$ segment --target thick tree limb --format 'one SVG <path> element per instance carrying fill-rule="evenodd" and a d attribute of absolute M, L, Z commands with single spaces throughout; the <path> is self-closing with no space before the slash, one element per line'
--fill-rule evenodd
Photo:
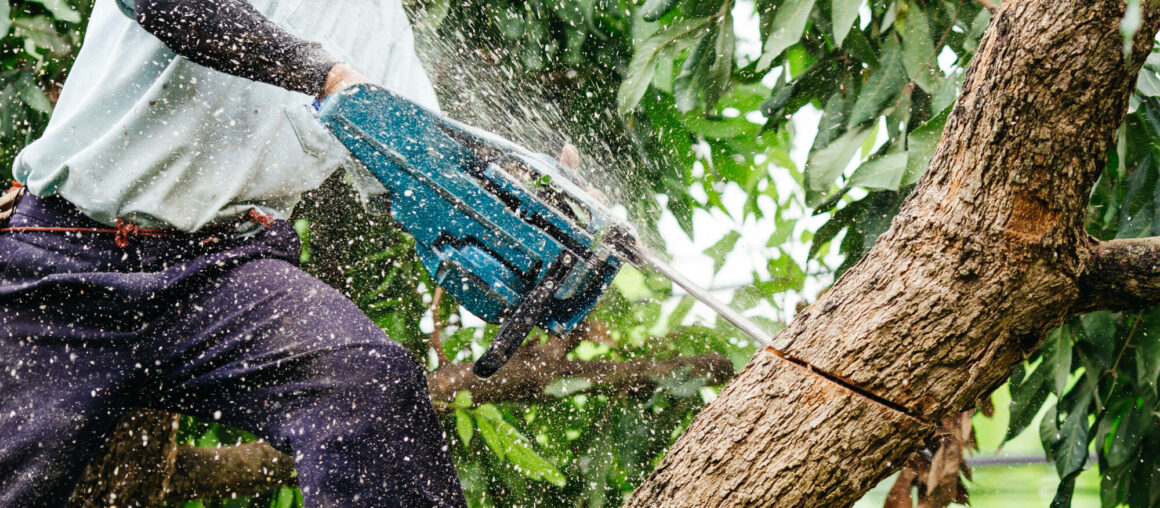
<path fill-rule="evenodd" d="M 297 481 L 294 475 L 294 465 L 291 457 L 275 449 L 265 442 L 255 442 L 241 445 L 216 448 L 185 446 L 177 447 L 176 466 L 164 500 L 173 503 L 194 499 L 212 499 L 227 498 L 233 495 L 243 496 L 257 494 L 282 485 L 295 485 Z"/>
<path fill-rule="evenodd" d="M 1160 304 L 1160 237 L 1125 239 L 1102 242 L 1094 249 L 1086 271 L 1080 279 L 1080 297 L 1073 311 L 1080 313 L 1098 310 L 1112 310 L 1119 311 L 1145 308 Z"/>
<path fill-rule="evenodd" d="M 179 415 L 150 409 L 135 409 L 124 415 L 107 441 L 102 457 L 90 464 L 68 503 L 69 507 L 141 506 L 160 506 L 175 466 L 176 435 Z"/>
<path fill-rule="evenodd" d="M 487 379 L 480 379 L 471 372 L 471 364 L 447 365 L 428 376 L 428 384 L 432 400 L 438 402 L 451 402 L 458 391 L 469 390 L 475 403 L 498 402 L 520 402 L 527 403 L 548 401 L 554 398 L 544 393 L 545 388 L 558 378 L 584 378 L 590 381 L 593 390 L 620 393 L 637 393 L 654 389 L 658 380 L 688 368 L 690 375 L 707 377 L 709 384 L 720 384 L 734 373 L 730 361 L 722 355 L 710 354 L 661 362 L 643 361 L 587 361 L 567 360 L 550 344 L 524 348 L 493 376 Z"/>

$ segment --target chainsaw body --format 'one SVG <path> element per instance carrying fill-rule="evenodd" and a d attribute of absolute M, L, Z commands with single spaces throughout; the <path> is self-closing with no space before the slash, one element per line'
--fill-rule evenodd
<path fill-rule="evenodd" d="M 357 85 L 332 96 L 320 108 L 320 119 L 387 190 L 392 217 L 415 238 L 418 255 L 426 270 L 460 305 L 488 322 L 502 324 L 496 339 L 475 366 L 476 375 L 489 376 L 512 356 L 534 326 L 557 335 L 566 334 L 587 316 L 621 266 L 621 260 L 608 245 L 608 239 L 632 235 L 607 207 L 584 192 L 552 157 L 530 151 L 485 131 L 461 124 L 424 108 L 392 92 L 373 85 Z"/>

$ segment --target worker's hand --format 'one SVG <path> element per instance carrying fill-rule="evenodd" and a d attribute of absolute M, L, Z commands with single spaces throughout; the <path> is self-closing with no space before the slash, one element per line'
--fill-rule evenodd
<path fill-rule="evenodd" d="M 332 67 L 327 76 L 323 89 L 318 98 L 323 99 L 347 87 L 361 83 L 365 83 L 370 81 L 367 77 L 356 71 L 343 63 L 338 63 Z"/>

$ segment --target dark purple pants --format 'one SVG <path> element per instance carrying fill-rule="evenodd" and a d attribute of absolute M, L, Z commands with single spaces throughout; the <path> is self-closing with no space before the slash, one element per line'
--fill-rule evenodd
<path fill-rule="evenodd" d="M 132 237 L 129 248 L 118 248 L 110 234 L 0 233 L 0 507 L 63 506 L 82 472 L 126 408 L 145 407 L 176 411 L 252 431 L 294 457 L 307 506 L 461 506 L 465 504 L 441 427 L 431 406 L 423 371 L 407 351 L 390 340 L 343 295 L 294 267 L 300 249 L 295 232 L 283 221 L 253 236 L 202 245 L 198 236 Z M 9 226 L 95 227 L 62 199 L 25 196 Z"/>

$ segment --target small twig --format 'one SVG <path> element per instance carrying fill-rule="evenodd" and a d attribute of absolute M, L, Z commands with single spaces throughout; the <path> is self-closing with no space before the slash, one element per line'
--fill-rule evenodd
<path fill-rule="evenodd" d="M 433 330 L 431 335 L 430 344 L 435 350 L 441 366 L 451 364 L 442 346 L 441 335 L 443 325 L 439 310 L 444 291 L 442 287 L 436 287 L 432 301 L 431 310 L 432 308 Z"/>
<path fill-rule="evenodd" d="M 927 58 L 922 65 L 936 71 L 936 65 L 932 65 L 931 61 L 936 59 L 954 26 L 960 15 L 962 10 L 962 1 L 960 0 L 953 19 L 944 31 L 933 51 Z M 980 0 L 981 2 L 990 0 Z"/>
<path fill-rule="evenodd" d="M 993 13 L 997 11 L 998 7 L 992 0 L 977 0 L 980 5 L 989 11 Z"/>
<path fill-rule="evenodd" d="M 1131 347 L 1131 341 L 1135 333 L 1144 312 L 1142 309 L 1136 317 L 1123 346 L 1119 352 L 1116 359 L 1108 372 L 1112 377 L 1112 382 L 1109 388 L 1109 392 L 1100 402 L 1102 406 L 1110 397 L 1114 391 L 1114 387 L 1118 379 L 1118 366 L 1123 357 L 1125 352 Z"/>

